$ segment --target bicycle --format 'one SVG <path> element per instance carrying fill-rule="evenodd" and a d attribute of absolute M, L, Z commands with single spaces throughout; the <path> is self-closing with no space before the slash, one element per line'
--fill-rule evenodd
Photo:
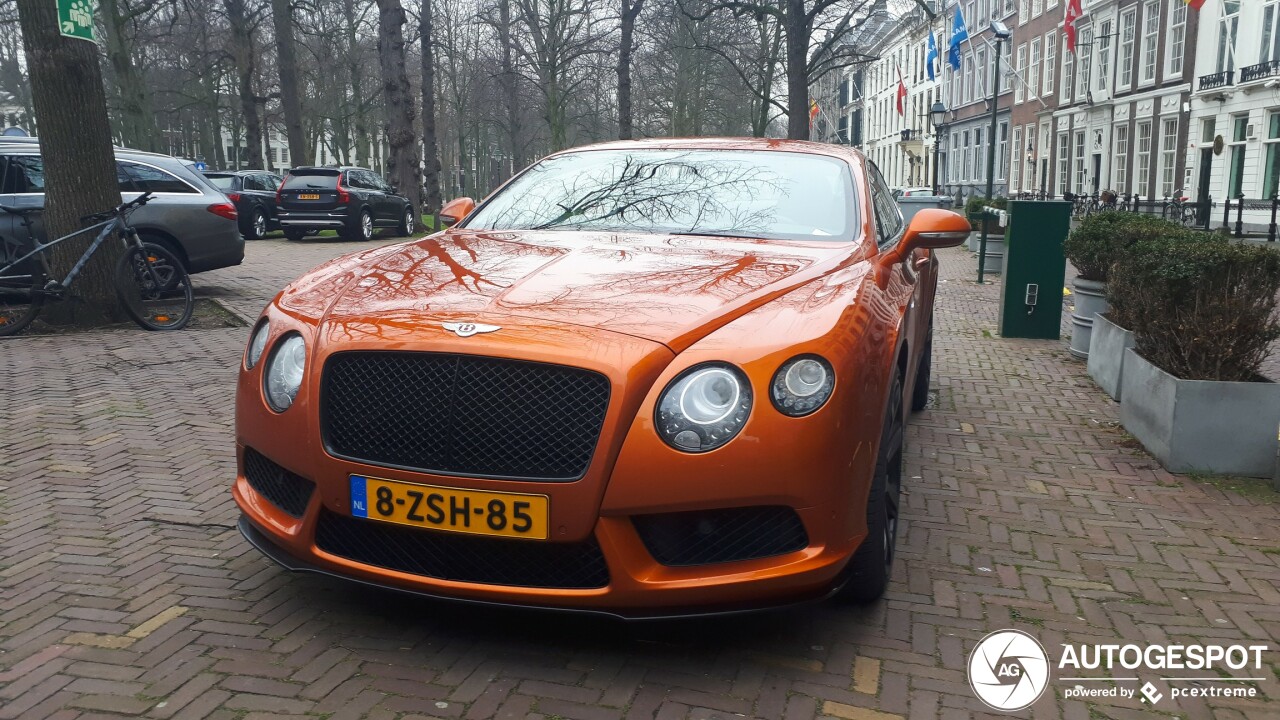
<path fill-rule="evenodd" d="M 30 240 L 29 247 L 8 238 L 0 246 L 0 336 L 16 334 L 29 325 L 38 315 L 45 302 L 63 300 L 74 281 L 91 258 L 113 233 L 124 243 L 125 251 L 116 264 L 113 281 L 118 299 L 131 319 L 145 330 L 178 330 L 188 323 L 195 308 L 189 276 L 177 257 L 163 246 L 144 242 L 128 222 L 128 215 L 149 201 L 153 193 L 147 192 L 137 198 L 107 211 L 83 217 L 81 221 L 92 225 L 42 244 L 33 233 L 31 216 L 41 208 L 22 208 L 0 205 L 0 210 L 20 218 Z M 56 245 L 100 228 L 100 232 L 62 280 L 54 278 L 47 259 L 47 252 Z"/>
<path fill-rule="evenodd" d="M 1192 227 L 1196 225 L 1198 207 L 1188 201 L 1191 199 L 1182 195 L 1183 190 L 1179 189 L 1175 191 L 1173 198 L 1166 198 L 1163 207 L 1164 216 L 1171 221 L 1179 223 L 1186 227 Z"/>

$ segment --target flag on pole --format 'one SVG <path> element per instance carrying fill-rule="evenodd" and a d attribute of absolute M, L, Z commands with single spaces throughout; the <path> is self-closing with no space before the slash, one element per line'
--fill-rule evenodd
<path fill-rule="evenodd" d="M 954 18 L 953 26 L 950 41 L 948 57 L 948 61 L 955 70 L 961 70 L 961 43 L 968 38 L 968 34 L 964 19 L 959 7 L 957 7 Z"/>
<path fill-rule="evenodd" d="M 1080 0 L 1068 0 L 1065 11 L 1064 18 L 1064 31 L 1066 38 L 1066 45 L 1069 52 L 1075 53 L 1077 34 L 1075 24 L 1083 14 Z"/>
<path fill-rule="evenodd" d="M 1185 4 L 1189 5 L 1193 9 L 1197 10 L 1201 10 L 1206 0 L 1183 0 Z"/>
<path fill-rule="evenodd" d="M 897 113 L 901 116 L 905 116 L 905 100 L 908 94 L 906 86 L 901 73 L 900 66 L 897 71 L 899 81 L 896 96 L 896 105 Z"/>
<path fill-rule="evenodd" d="M 809 112 L 809 123 L 811 129 L 814 121 L 820 112 L 820 109 L 816 99 L 811 98 L 811 102 Z"/>
<path fill-rule="evenodd" d="M 927 40 L 927 52 L 926 59 L 928 76 L 930 81 L 936 81 L 936 66 L 939 56 L 935 35 L 931 28 Z"/>

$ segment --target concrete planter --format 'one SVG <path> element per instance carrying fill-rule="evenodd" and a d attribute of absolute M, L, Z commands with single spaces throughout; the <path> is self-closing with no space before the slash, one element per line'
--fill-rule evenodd
<path fill-rule="evenodd" d="M 1093 319 L 1087 364 L 1088 373 L 1105 393 L 1118 402 L 1122 399 L 1122 380 L 1126 351 L 1134 346 L 1133 332 L 1111 322 L 1105 314 L 1098 314 Z"/>
<path fill-rule="evenodd" d="M 1069 351 L 1075 357 L 1085 359 L 1089 357 L 1092 334 L 1095 316 L 1105 313 L 1109 309 L 1105 296 L 1105 282 L 1085 279 L 1077 276 L 1073 281 L 1075 310 L 1072 315 L 1072 333 Z"/>
<path fill-rule="evenodd" d="M 1123 364 L 1121 418 L 1122 425 L 1171 472 L 1199 471 L 1233 475 L 1270 478 L 1275 474 L 1277 454 L 1277 430 L 1280 426 L 1280 385 L 1269 381 L 1249 382 L 1196 381 L 1178 379 L 1142 358 L 1134 349 L 1128 349 Z"/>

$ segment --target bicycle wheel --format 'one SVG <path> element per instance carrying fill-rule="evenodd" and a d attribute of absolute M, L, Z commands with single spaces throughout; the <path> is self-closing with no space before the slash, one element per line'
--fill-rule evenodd
<path fill-rule="evenodd" d="M 45 299 L 43 289 L 47 279 L 38 258 L 31 258 L 20 266 L 8 269 L 0 277 L 0 336 L 17 334 L 30 324 L 38 314 Z M 22 248 L 15 248 L 15 254 L 9 252 L 0 245 L 0 267 L 11 261 L 4 257 L 18 258 L 22 253 Z"/>
<path fill-rule="evenodd" d="M 117 264 L 115 283 L 118 296 L 127 314 L 142 328 L 148 330 L 179 330 L 188 323 L 195 307 L 189 276 L 178 259 L 167 250 L 156 245 L 149 244 L 144 247 L 130 246 Z"/>

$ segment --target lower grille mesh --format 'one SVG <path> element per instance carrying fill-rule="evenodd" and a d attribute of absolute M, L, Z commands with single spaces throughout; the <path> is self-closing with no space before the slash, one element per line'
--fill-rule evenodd
<path fill-rule="evenodd" d="M 688 566 L 763 558 L 801 550 L 808 545 L 808 538 L 801 519 L 792 508 L 780 506 L 755 507 L 634 516 L 633 522 L 642 540 L 656 561 L 666 566 Z"/>
<path fill-rule="evenodd" d="M 299 518 L 303 515 L 315 487 L 313 483 L 283 468 L 251 448 L 246 448 L 244 452 L 243 468 L 246 479 L 253 489 L 292 517 Z"/>
<path fill-rule="evenodd" d="M 438 579 L 509 586 L 578 589 L 605 587 L 609 582 L 609 573 L 602 553 L 594 538 L 582 543 L 557 543 L 498 539 L 423 530 L 348 517 L 322 510 L 316 530 L 316 546 L 327 553 L 365 564 Z"/>

